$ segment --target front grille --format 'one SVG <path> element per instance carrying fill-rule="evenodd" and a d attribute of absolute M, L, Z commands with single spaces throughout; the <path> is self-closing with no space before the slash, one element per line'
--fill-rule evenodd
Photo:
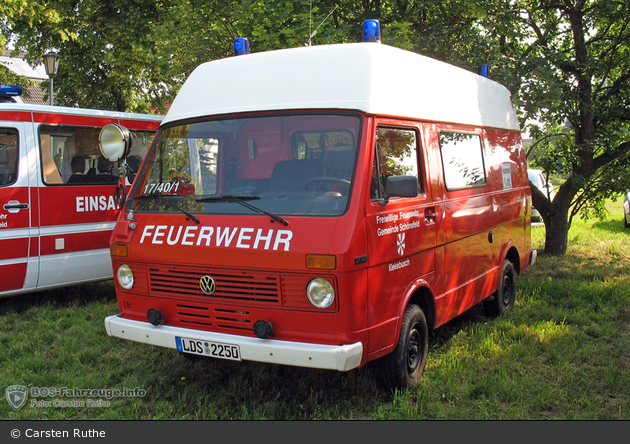
<path fill-rule="evenodd" d="M 272 305 L 281 303 L 280 279 L 279 274 L 258 273 L 254 272 L 188 268 L 178 267 L 150 267 L 148 270 L 150 295 L 181 298 L 189 296 L 193 299 L 201 298 L 207 300 Z M 208 295 L 202 292 L 199 283 L 202 276 L 210 276 L 215 281 L 216 289 L 212 295 Z"/>
<path fill-rule="evenodd" d="M 175 308 L 176 318 L 180 323 L 194 328 L 195 325 L 208 327 L 212 326 L 225 329 L 232 330 L 251 331 L 252 327 L 252 322 L 249 311 L 220 308 L 215 308 L 211 309 L 204 306 L 197 306 L 190 304 L 176 304 Z"/>

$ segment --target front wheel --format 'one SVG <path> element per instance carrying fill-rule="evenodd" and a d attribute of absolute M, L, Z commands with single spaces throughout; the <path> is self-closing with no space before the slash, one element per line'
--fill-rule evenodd
<path fill-rule="evenodd" d="M 487 300 L 483 303 L 485 315 L 488 317 L 496 317 L 506 313 L 513 309 L 515 298 L 515 287 L 516 273 L 512 263 L 507 258 L 503 264 L 501 279 L 498 290 Z"/>
<path fill-rule="evenodd" d="M 386 382 L 391 388 L 405 389 L 414 386 L 421 378 L 425 367 L 428 348 L 428 325 L 423 311 L 418 305 L 410 304 L 407 308 L 404 315 L 398 342 L 394 351 L 383 358 L 383 376 Z"/>

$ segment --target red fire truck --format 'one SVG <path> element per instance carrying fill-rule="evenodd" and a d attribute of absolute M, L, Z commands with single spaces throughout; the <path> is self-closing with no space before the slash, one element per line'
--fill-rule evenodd
<path fill-rule="evenodd" d="M 536 261 L 536 251 L 530 247 L 531 197 L 519 126 L 507 89 L 486 77 L 413 53 L 372 42 L 308 47 L 242 55 L 201 64 L 186 81 L 165 118 L 116 225 L 110 244 L 120 313 L 105 319 L 106 332 L 112 336 L 215 358 L 256 361 L 346 371 L 378 359 L 392 387 L 411 387 L 423 374 L 428 346 L 428 330 L 437 328 L 480 302 L 491 317 L 513 309 L 516 277 Z M 111 129 L 122 151 L 125 130 Z"/>
<path fill-rule="evenodd" d="M 0 274 L 0 297 L 69 285 L 112 278 L 109 242 L 119 211 L 115 201 L 118 175 L 114 174 L 117 166 L 99 153 L 98 139 L 101 128 L 108 123 L 120 123 L 131 130 L 133 146 L 124 166 L 136 173 L 163 116 L 159 116 L 3 102 L 0 106 Z M 10 97 L 16 96 L 15 88 L 4 86 L 1 92 L 11 91 Z M 126 179 L 126 187 L 130 185 L 131 174 Z"/>

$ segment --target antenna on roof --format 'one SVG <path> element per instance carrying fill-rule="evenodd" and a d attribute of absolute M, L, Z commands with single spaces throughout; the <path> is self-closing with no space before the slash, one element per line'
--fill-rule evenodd
<path fill-rule="evenodd" d="M 307 46 L 311 46 L 311 42 L 313 37 L 317 34 L 317 32 L 319 29 L 324 23 L 333 13 L 337 8 L 339 6 L 335 6 L 325 18 L 314 31 L 311 32 L 312 27 L 311 22 L 312 24 L 312 16 L 311 18 L 312 10 L 312 0 L 311 0 L 310 4 L 309 19 L 309 39 L 307 45 Z"/>

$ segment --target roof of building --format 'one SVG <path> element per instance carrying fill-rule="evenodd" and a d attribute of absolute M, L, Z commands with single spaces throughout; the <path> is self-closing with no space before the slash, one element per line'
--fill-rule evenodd
<path fill-rule="evenodd" d="M 243 55 L 204 63 L 193 71 L 182 87 L 165 118 L 164 123 L 190 118 L 272 110 L 327 109 L 357 110 L 367 113 L 424 120 L 519 130 L 519 124 L 507 88 L 493 81 L 466 70 L 414 53 L 378 43 L 352 43 L 287 49 Z"/>
<path fill-rule="evenodd" d="M 4 52 L 0 56 L 0 63 L 15 74 L 24 76 L 36 83 L 35 85 L 27 88 L 30 97 L 21 97 L 22 102 L 32 104 L 44 104 L 48 103 L 44 99 L 45 92 L 40 85 L 44 80 L 48 80 L 43 63 L 34 68 L 27 63 L 26 61 L 19 57 L 12 56 L 10 50 L 5 48 Z"/>

